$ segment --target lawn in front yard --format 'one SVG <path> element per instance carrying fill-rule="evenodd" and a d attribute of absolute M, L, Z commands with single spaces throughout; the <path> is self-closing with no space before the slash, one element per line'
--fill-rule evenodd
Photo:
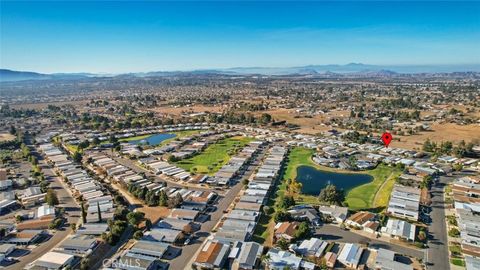
<path fill-rule="evenodd" d="M 239 136 L 221 140 L 214 144 L 209 146 L 202 152 L 190 158 L 186 159 L 176 162 L 176 165 L 188 171 L 198 173 L 202 173 L 212 175 L 220 169 L 224 165 L 229 161 L 230 157 L 240 150 L 246 145 L 254 139 L 251 138 Z"/>
<path fill-rule="evenodd" d="M 452 264 L 456 266 L 465 267 L 465 261 L 463 259 L 457 258 L 452 258 L 451 261 Z"/>

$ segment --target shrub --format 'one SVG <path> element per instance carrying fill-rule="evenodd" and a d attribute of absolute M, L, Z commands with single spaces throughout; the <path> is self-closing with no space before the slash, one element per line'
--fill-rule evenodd
<path fill-rule="evenodd" d="M 458 230 L 459 229 L 453 228 L 449 230 L 448 234 L 451 238 L 452 237 L 456 238 L 460 236 L 460 231 Z"/>
<path fill-rule="evenodd" d="M 133 236 L 135 238 L 133 239 L 140 240 L 143 236 L 143 232 L 139 230 L 140 231 L 136 231 Z"/>
<path fill-rule="evenodd" d="M 457 221 L 455 217 L 456 216 L 447 216 L 448 223 L 451 225 L 456 226 L 458 225 Z"/>

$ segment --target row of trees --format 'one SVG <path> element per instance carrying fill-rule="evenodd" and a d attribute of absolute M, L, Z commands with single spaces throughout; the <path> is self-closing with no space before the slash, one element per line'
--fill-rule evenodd
<path fill-rule="evenodd" d="M 295 197 L 299 195 L 301 191 L 302 184 L 295 179 L 286 179 L 282 185 L 285 185 L 285 190 L 280 196 L 276 203 L 276 210 L 273 217 L 275 222 L 278 223 L 278 222 L 291 221 L 292 217 L 290 213 L 286 210 L 295 205 Z"/>
<path fill-rule="evenodd" d="M 462 139 L 455 147 L 451 141 L 444 141 L 439 144 L 428 139 L 423 143 L 423 151 L 432 153 L 437 156 L 442 155 L 450 155 L 452 154 L 459 158 L 466 157 L 476 157 L 474 150 L 473 152 L 474 143 L 472 142 L 467 143 Z"/>
<path fill-rule="evenodd" d="M 209 121 L 215 123 L 239 124 L 260 124 L 265 125 L 270 123 L 274 121 L 272 116 L 268 113 L 264 113 L 259 117 L 254 116 L 253 114 L 247 113 L 238 113 L 232 110 L 219 115 L 217 114 L 209 114 Z"/>
<path fill-rule="evenodd" d="M 21 118 L 33 116 L 38 114 L 39 112 L 35 110 L 31 109 L 20 109 L 10 108 L 10 106 L 9 105 L 5 105 L 1 107 L 0 108 L 0 116 L 3 117 Z"/>
<path fill-rule="evenodd" d="M 104 241 L 113 246 L 113 245 L 117 244 L 120 239 L 121 235 L 122 235 L 128 226 L 127 222 L 123 220 L 118 220 L 112 221 L 114 220 L 109 220 L 108 222 L 109 230 L 108 232 L 104 232 L 101 236 Z"/>
<path fill-rule="evenodd" d="M 145 228 L 149 230 L 152 226 L 152 223 L 150 219 L 146 218 L 144 213 L 139 211 L 135 212 L 131 212 L 124 206 L 119 206 L 115 211 L 114 216 L 114 220 L 108 220 L 109 232 L 102 233 L 102 239 L 112 246 L 117 244 L 125 230 L 130 226 L 134 229 L 133 235 L 135 239 L 139 239 L 143 237 L 143 233 L 139 226 L 142 222 L 145 222 Z M 83 209 L 83 203 L 82 206 Z"/>
<path fill-rule="evenodd" d="M 143 201 L 150 206 L 162 206 L 170 208 L 175 208 L 180 206 L 183 202 L 182 196 L 178 193 L 174 196 L 169 198 L 163 189 L 159 192 L 150 190 L 145 187 L 141 187 L 131 183 L 128 186 L 128 191 L 134 196 L 139 199 Z"/>

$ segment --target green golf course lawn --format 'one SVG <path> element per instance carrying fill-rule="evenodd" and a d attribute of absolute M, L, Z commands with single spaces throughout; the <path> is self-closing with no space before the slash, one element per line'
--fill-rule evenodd
<path fill-rule="evenodd" d="M 219 170 L 222 166 L 226 164 L 230 158 L 235 153 L 240 150 L 246 145 L 254 139 L 245 137 L 238 136 L 240 137 L 234 137 L 221 140 L 214 144 L 209 146 L 202 152 L 190 158 L 186 159 L 176 162 L 176 165 L 188 171 L 198 173 L 202 173 L 212 175 Z"/>

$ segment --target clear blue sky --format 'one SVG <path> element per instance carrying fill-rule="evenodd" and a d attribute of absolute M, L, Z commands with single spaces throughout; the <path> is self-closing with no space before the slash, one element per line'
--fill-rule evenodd
<path fill-rule="evenodd" d="M 146 2 L 21 2 L 11 2 L 0 0 L 0 67 L 18 70 L 29 70 L 41 72 L 101 72 L 110 73 L 167 70 L 183 70 L 248 66 L 286 67 L 313 64 L 344 64 L 352 62 L 371 64 L 480 64 L 480 2 L 300 2 Z"/>

